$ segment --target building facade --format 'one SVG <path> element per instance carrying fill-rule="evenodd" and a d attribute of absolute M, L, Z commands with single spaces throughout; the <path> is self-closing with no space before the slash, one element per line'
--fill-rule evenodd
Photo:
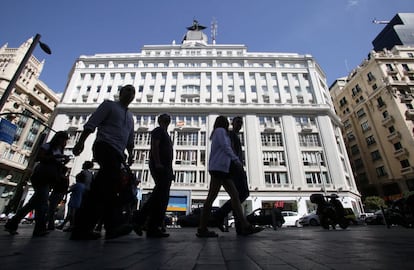
<path fill-rule="evenodd" d="M 396 45 L 414 45 L 414 13 L 397 13 L 392 19 L 373 41 L 372 43 L 375 51 L 380 51 L 385 48 L 390 50 Z"/>
<path fill-rule="evenodd" d="M 367 59 L 362 62 L 357 68 L 350 73 L 348 77 L 336 80 L 330 88 L 331 95 L 337 112 L 343 123 L 343 133 L 359 189 L 363 196 L 378 195 L 387 200 L 394 200 L 399 198 L 409 191 L 414 191 L 414 109 L 413 105 L 414 91 L 414 46 L 395 46 L 390 50 L 372 51 Z"/>
<path fill-rule="evenodd" d="M 9 97 L 1 111 L 1 118 L 9 121 L 17 127 L 15 135 L 12 144 L 0 140 L 0 214 L 3 210 L 4 206 L 13 194 L 18 183 L 25 180 L 24 178 L 36 142 L 43 131 L 47 131 L 47 125 L 59 100 L 59 96 L 55 93 L 39 79 L 41 73 L 44 65 L 44 61 L 41 62 L 32 55 L 28 62 Z M 32 43 L 33 39 L 29 39 L 18 48 L 8 48 L 6 44 L 0 48 L 0 94 L 3 94 L 23 58 Z"/>
<path fill-rule="evenodd" d="M 302 214 L 309 213 L 315 206 L 309 202 L 309 195 L 316 192 L 337 193 L 346 207 L 352 207 L 356 213 L 362 212 L 359 191 L 358 193 L 340 129 L 341 122 L 335 113 L 324 74 L 312 56 L 287 53 L 248 52 L 247 47 L 243 45 L 209 43 L 202 27 L 195 22 L 188 30 L 181 44 L 174 41 L 169 45 L 146 45 L 138 53 L 118 53 L 81 56 L 76 60 L 61 102 L 57 107 L 53 128 L 57 130 L 68 129 L 71 137 L 66 149 L 70 153 L 82 130 L 85 122 L 98 105 L 106 99 L 116 100 L 120 86 L 127 84 L 133 84 L 137 91 L 135 99 L 129 107 L 134 116 L 136 130 L 133 169 L 141 180 L 140 187 L 144 195 L 152 190 L 153 184 L 147 162 L 150 146 L 150 131 L 157 126 L 157 114 L 168 113 L 173 117 L 169 130 L 174 146 L 174 169 L 176 178 L 172 185 L 171 196 L 187 211 L 202 204 L 206 197 L 210 179 L 207 168 L 210 143 L 209 138 L 215 119 L 218 115 L 225 115 L 231 118 L 239 115 L 243 117 L 244 125 L 241 134 L 245 156 L 245 166 L 249 180 L 250 196 L 244 204 L 245 211 L 250 213 L 254 208 L 280 206 L 287 210 L 295 210 Z M 82 154 L 71 161 L 72 176 L 79 172 L 83 161 L 93 158 L 91 150 L 88 146 Z M 229 198 L 222 190 L 214 204 L 218 206 Z M 91 145 L 95 137 L 91 135 L 85 145 Z"/>

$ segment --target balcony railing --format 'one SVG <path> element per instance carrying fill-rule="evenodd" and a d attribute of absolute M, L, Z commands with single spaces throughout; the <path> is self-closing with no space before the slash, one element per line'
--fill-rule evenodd
<path fill-rule="evenodd" d="M 406 120 L 412 120 L 410 121 L 414 120 L 414 109 L 408 109 L 405 113 Z"/>
<path fill-rule="evenodd" d="M 408 157 L 409 152 L 408 151 L 406 148 L 403 148 L 399 149 L 394 152 L 394 156 L 395 158 L 400 159 Z"/>
<path fill-rule="evenodd" d="M 394 143 L 400 140 L 401 136 L 400 132 L 396 131 L 387 136 L 387 138 L 390 142 Z"/>
<path fill-rule="evenodd" d="M 382 124 L 383 126 L 387 126 L 392 123 L 394 122 L 394 120 L 392 116 L 389 115 L 382 120 Z"/>

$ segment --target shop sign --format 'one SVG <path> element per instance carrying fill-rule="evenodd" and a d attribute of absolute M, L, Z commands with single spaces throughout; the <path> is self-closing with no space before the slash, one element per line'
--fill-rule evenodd
<path fill-rule="evenodd" d="M 4 118 L 0 119 L 0 141 L 3 141 L 9 144 L 12 144 L 14 140 L 15 135 L 17 130 L 17 126 L 6 119 L 2 119 Z"/>

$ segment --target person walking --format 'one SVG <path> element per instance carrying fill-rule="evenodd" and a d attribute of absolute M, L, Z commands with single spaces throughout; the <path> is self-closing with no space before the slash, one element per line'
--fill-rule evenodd
<path fill-rule="evenodd" d="M 35 224 L 33 232 L 33 237 L 44 236 L 48 233 L 46 227 L 47 219 L 48 201 L 50 189 L 61 177 L 66 163 L 70 160 L 63 153 L 64 148 L 69 137 L 67 131 L 58 131 L 47 144 L 43 144 L 40 148 L 36 159 L 38 163 L 35 167 L 30 179 L 34 190 L 34 193 L 28 202 L 23 207 L 19 209 L 13 217 L 6 222 L 5 226 L 5 230 L 12 234 L 17 234 L 18 226 L 20 222 L 30 211 L 35 210 Z"/>
<path fill-rule="evenodd" d="M 82 170 L 80 173 L 79 177 L 82 177 L 83 179 L 83 183 L 85 186 L 85 192 L 89 191 L 90 189 L 91 183 L 94 177 L 93 172 L 90 170 L 92 169 L 94 165 L 93 161 L 86 160 L 82 165 Z"/>
<path fill-rule="evenodd" d="M 232 179 L 237 190 L 240 202 L 243 203 L 247 199 L 249 195 L 249 191 L 246 173 L 242 166 L 238 166 L 233 160 L 230 166 L 230 170 L 229 174 Z M 244 164 L 244 154 L 242 149 L 242 145 L 239 137 L 239 133 L 243 125 L 243 120 L 241 116 L 237 116 L 232 119 L 232 129 L 228 133 L 233 151 L 238 158 L 241 164 Z M 216 221 L 217 227 L 223 232 L 228 231 L 225 224 L 225 220 L 228 215 L 232 210 L 231 200 L 228 200 L 217 210 L 214 213 Z M 236 232 L 238 232 L 240 227 L 237 221 L 236 224 Z"/>
<path fill-rule="evenodd" d="M 70 186 L 68 192 L 69 194 L 70 192 L 70 198 L 68 204 L 68 211 L 66 216 L 64 220 L 61 224 L 56 227 L 66 232 L 71 232 L 73 228 L 74 224 L 74 221 L 77 209 L 79 209 L 82 201 L 82 198 L 84 194 L 86 185 L 85 184 L 86 178 L 83 173 L 83 171 L 82 171 L 76 175 L 76 183 Z M 70 224 L 69 228 L 64 228 L 67 222 L 71 223 Z"/>
<path fill-rule="evenodd" d="M 99 164 L 99 170 L 92 182 L 88 194 L 84 199 L 75 217 L 75 222 L 70 239 L 73 240 L 90 240 L 99 238 L 100 234 L 93 231 L 98 220 L 102 217 L 105 230 L 105 238 L 110 239 L 122 236 L 130 233 L 133 229 L 130 225 L 122 223 L 122 208 L 117 191 L 120 182 L 121 168 L 121 164 L 126 160 L 125 149 L 128 153 L 128 164 L 132 164 L 133 160 L 132 152 L 134 145 L 133 137 L 134 135 L 134 125 L 132 113 L 128 111 L 128 107 L 135 96 L 135 88 L 131 85 L 125 85 L 120 89 L 119 96 L 119 101 L 111 101 L 107 100 L 100 104 L 84 126 L 84 129 L 78 141 L 73 148 L 73 153 L 76 157 L 83 151 L 85 142 L 88 136 L 97 129 L 97 135 L 92 147 L 94 160 Z"/>
<path fill-rule="evenodd" d="M 234 154 L 228 133 L 229 122 L 225 116 L 218 116 L 215 121 L 213 130 L 210 137 L 211 141 L 211 149 L 208 168 L 211 178 L 209 191 L 202 210 L 199 226 L 196 233 L 197 237 L 205 238 L 206 237 L 216 237 L 219 235 L 213 231 L 208 230 L 207 225 L 211 213 L 212 205 L 217 196 L 222 185 L 231 198 L 232 209 L 235 213 L 236 221 L 240 223 L 240 228 L 239 235 L 248 235 L 262 231 L 262 228 L 252 226 L 246 219 L 242 211 L 241 205 L 236 187 L 229 174 L 231 162 L 233 161 L 235 166 L 241 167 L 242 165 L 238 156 Z"/>
<path fill-rule="evenodd" d="M 159 127 L 155 128 L 151 133 L 151 146 L 149 160 L 149 165 L 150 171 L 155 183 L 154 188 L 149 198 L 143 206 L 142 209 L 134 212 L 133 217 L 134 230 L 138 235 L 142 235 L 142 228 L 148 219 L 148 224 L 146 236 L 150 238 L 158 238 L 167 237 L 170 235 L 163 231 L 163 223 L 168 202 L 171 183 L 174 178 L 172 167 L 173 153 L 172 141 L 168 133 L 168 127 L 171 121 L 169 114 L 161 114 L 158 118 Z"/>
<path fill-rule="evenodd" d="M 69 184 L 68 167 L 63 167 L 61 175 L 58 179 L 51 187 L 52 191 L 49 196 L 49 200 L 47 216 L 47 230 L 54 230 L 55 226 L 56 214 L 58 206 L 62 201 L 67 193 L 68 188 Z"/>

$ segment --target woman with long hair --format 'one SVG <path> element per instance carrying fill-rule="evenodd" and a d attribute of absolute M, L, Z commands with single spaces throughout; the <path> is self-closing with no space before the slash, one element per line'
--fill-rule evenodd
<path fill-rule="evenodd" d="M 47 234 L 46 226 L 47 220 L 48 201 L 50 189 L 60 180 L 65 169 L 65 165 L 70 159 L 62 153 L 69 137 L 67 131 L 58 131 L 48 143 L 43 144 L 40 148 L 36 158 L 38 162 L 31 176 L 31 181 L 34 191 L 34 193 L 28 202 L 21 208 L 17 212 L 15 216 L 7 221 L 5 225 L 5 230 L 12 234 L 17 234 L 18 226 L 20 222 L 30 211 L 35 210 L 35 224 L 33 232 L 33 237 L 43 236 Z"/>
<path fill-rule="evenodd" d="M 218 116 L 215 121 L 213 130 L 210 137 L 211 142 L 211 149 L 208 167 L 209 172 L 211 176 L 210 186 L 200 219 L 200 223 L 196 235 L 199 237 L 215 237 L 219 236 L 213 231 L 207 230 L 208 221 L 211 211 L 213 201 L 215 200 L 222 185 L 230 197 L 233 210 L 237 219 L 241 226 L 240 230 L 238 234 L 243 235 L 247 235 L 259 232 L 264 228 L 252 226 L 246 219 L 243 213 L 237 190 L 229 174 L 230 165 L 232 161 L 238 166 L 242 166 L 238 156 L 234 154 L 228 134 L 229 120 L 224 116 Z"/>

